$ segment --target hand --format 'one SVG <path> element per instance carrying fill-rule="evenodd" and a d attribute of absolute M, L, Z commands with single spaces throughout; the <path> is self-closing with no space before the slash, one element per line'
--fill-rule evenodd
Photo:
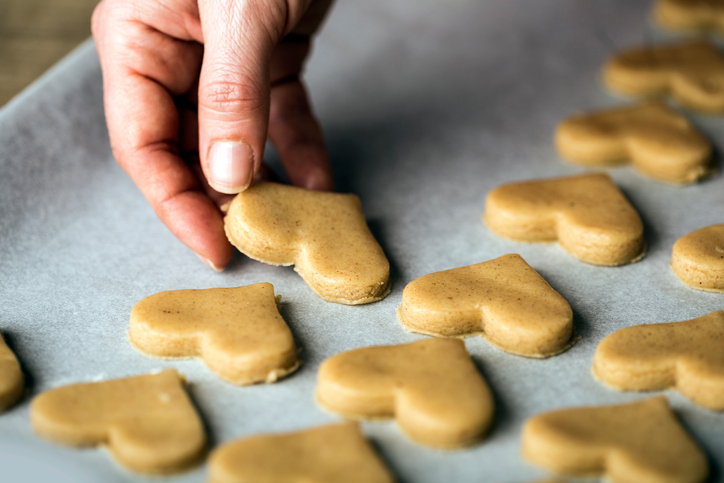
<path fill-rule="evenodd" d="M 277 150 L 292 183 L 313 189 L 332 189 L 332 177 L 322 135 L 299 76 L 310 47 L 310 39 L 333 0 L 101 0 L 93 14 L 92 29 L 102 67 L 105 111 L 114 157 L 139 188 L 165 225 L 209 266 L 220 271 L 232 257 L 232 248 L 225 236 L 220 205 L 234 193 L 242 192 L 260 172 L 267 135 Z"/>

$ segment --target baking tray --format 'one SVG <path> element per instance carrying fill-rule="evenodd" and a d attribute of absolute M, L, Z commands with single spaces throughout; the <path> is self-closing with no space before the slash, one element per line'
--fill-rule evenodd
<path fill-rule="evenodd" d="M 631 325 L 684 320 L 724 308 L 724 295 L 690 290 L 679 282 L 668 267 L 672 245 L 678 237 L 703 226 L 724 221 L 724 179 L 719 175 L 691 187 L 672 187 L 640 176 L 627 166 L 610 172 L 644 219 L 648 253 L 641 262 L 612 269 L 579 263 L 554 244 L 519 244 L 496 237 L 480 221 L 486 192 L 504 182 L 579 173 L 583 171 L 558 159 L 551 138 L 556 123 L 572 113 L 625 102 L 606 93 L 599 82 L 601 65 L 618 48 L 672 39 L 649 24 L 649 2 L 552 0 L 395 0 L 339 1 L 319 37 L 306 76 L 327 140 L 339 191 L 359 194 L 371 228 L 391 261 L 393 291 L 382 302 L 354 307 L 326 303 L 313 294 L 291 268 L 270 267 L 237 255 L 222 274 L 213 273 L 167 231 L 111 156 L 103 115 L 101 74 L 92 41 L 84 44 L 0 111 L 0 327 L 19 358 L 28 379 L 29 395 L 0 418 L 0 465 L 3 481 L 146 481 L 119 468 L 103 449 L 64 449 L 33 436 L 27 412 L 32 395 L 61 385 L 134 375 L 171 367 L 183 373 L 214 445 L 256 433 L 289 431 L 339 421 L 316 405 L 313 396 L 317 367 L 327 356 L 367 345 L 411 342 L 422 337 L 405 332 L 394 316 L 405 284 L 426 273 L 485 261 L 513 251 L 519 253 L 572 305 L 579 342 L 559 356 L 539 361 L 508 355 L 476 337 L 465 340 L 468 349 L 495 394 L 496 418 L 488 437 L 470 449 L 446 452 L 430 450 L 408 441 L 392 422 L 366 423 L 362 427 L 401 482 L 524 482 L 547 475 L 520 458 L 520 431 L 524 420 L 542 411 L 570 406 L 626 403 L 661 393 L 612 392 L 590 376 L 591 358 L 599 341 L 614 330 Z M 277 384 L 238 388 L 221 381 L 197 361 L 162 361 L 143 356 L 129 345 L 126 334 L 130 309 L 139 299 L 162 290 L 237 286 L 268 280 L 283 297 L 281 310 L 303 352 L 302 369 Z M 699 408 L 675 392 L 665 391 L 679 418 L 710 455 L 714 481 L 721 481 L 724 458 L 724 415 Z M 718 146 L 724 145 L 724 120 L 714 117 L 690 116 Z M 168 481 L 197 482 L 205 480 L 204 466 Z M 280 169 L 270 149 L 267 162 Z"/>

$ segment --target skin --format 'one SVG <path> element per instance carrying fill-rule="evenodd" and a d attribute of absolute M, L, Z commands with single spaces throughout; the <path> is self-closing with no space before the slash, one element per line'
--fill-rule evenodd
<path fill-rule="evenodd" d="M 264 177 L 263 154 L 267 137 L 274 145 L 292 183 L 311 189 L 332 190 L 332 175 L 320 128 L 312 112 L 305 88 L 299 77 L 310 48 L 310 37 L 318 27 L 333 0 L 101 0 L 94 12 L 91 25 L 103 72 L 105 112 L 113 154 L 167 227 L 211 268 L 222 270 L 232 258 L 232 247 L 224 235 L 221 205 L 246 188 L 255 177 Z"/>

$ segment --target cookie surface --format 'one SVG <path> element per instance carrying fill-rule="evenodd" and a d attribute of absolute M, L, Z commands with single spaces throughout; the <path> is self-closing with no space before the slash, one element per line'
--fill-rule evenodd
<path fill-rule="evenodd" d="M 562 248 L 579 260 L 596 265 L 612 266 L 626 264 L 640 259 L 644 253 L 643 224 L 639 215 L 619 190 L 607 174 L 599 173 L 506 184 L 494 189 L 487 196 L 483 220 L 494 233 L 505 238 L 523 242 L 549 242 L 558 241 Z"/>
<path fill-rule="evenodd" d="M 659 25 L 670 30 L 717 30 L 721 33 L 724 33 L 724 0 L 660 0 L 655 4 L 654 11 L 654 18 Z"/>
<path fill-rule="evenodd" d="M 6 344 L 1 332 L 0 334 L 0 412 L 6 410 L 18 401 L 24 392 L 24 377 L 18 361 L 15 355 Z"/>
<path fill-rule="evenodd" d="M 333 302 L 353 305 L 373 302 L 384 298 L 389 292 L 389 264 L 382 250 L 367 226 L 359 199 L 354 195 L 315 191 L 273 183 L 266 182 L 256 184 L 235 197 L 225 218 L 225 229 L 230 242 L 250 258 L 272 265 L 292 265 L 313 291 L 323 299 Z"/>
<path fill-rule="evenodd" d="M 629 50 L 615 56 L 607 63 L 604 73 L 604 81 L 611 90 L 622 94 L 639 97 L 652 97 L 670 95 L 682 106 L 702 112 L 715 113 L 724 113 L 724 56 L 711 44 L 701 41 L 687 43 L 645 47 Z"/>
<path fill-rule="evenodd" d="M 569 303 L 517 254 L 509 254 L 486 262 L 429 274 L 419 278 L 408 284 L 403 291 L 402 302 L 397 311 L 397 318 L 407 330 L 434 336 L 453 337 L 482 336 L 496 346 L 509 353 L 531 357 L 544 357 L 558 353 L 570 346 L 573 332 L 572 311 Z"/>
<path fill-rule="evenodd" d="M 394 478 L 365 438 L 356 423 L 342 423 L 282 434 L 254 436 L 229 442 L 214 450 L 209 459 L 209 483 L 284 482 L 335 483 L 392 483 Z"/>
<path fill-rule="evenodd" d="M 680 281 L 692 288 L 705 291 L 718 292 L 724 292 L 724 223 L 701 228 L 682 237 L 675 242 L 672 251 L 671 268 Z"/>
<path fill-rule="evenodd" d="M 599 476 L 616 483 L 630 482 L 665 483 L 702 483 L 708 475 L 708 463 L 705 455 L 681 425 L 669 407 L 667 399 L 661 396 L 637 402 L 613 406 L 581 407 L 553 411 L 533 417 L 525 423 L 522 435 L 522 452 L 525 459 L 536 465 L 557 473 L 584 476 Z"/>
<path fill-rule="evenodd" d="M 298 368 L 299 362 L 293 338 L 289 328 L 279 313 L 273 287 L 270 283 L 259 283 L 253 285 L 234 288 L 219 288 L 200 290 L 182 290 L 162 292 L 145 298 L 136 304 L 131 311 L 130 319 L 129 340 L 135 348 L 147 355 L 164 358 L 199 358 L 222 379 L 233 384 L 244 385 L 259 382 L 273 382 Z"/>
<path fill-rule="evenodd" d="M 711 159 L 712 148 L 710 142 L 694 128 L 689 121 L 662 103 L 645 103 L 636 105 L 599 111 L 571 117 L 560 124 L 556 131 L 556 145 L 561 156 L 574 163 L 586 166 L 615 166 L 630 161 L 638 171 L 654 179 L 677 184 L 692 183 L 712 172 Z"/>
<path fill-rule="evenodd" d="M 470 358 L 463 341 L 455 339 L 426 339 L 412 343 L 390 346 L 365 347 L 338 354 L 324 361 L 319 370 L 316 394 L 318 403 L 330 411 L 351 419 L 367 419 L 394 418 L 404 433 L 420 444 L 441 448 L 454 448 L 470 445 L 482 437 L 492 422 L 494 407 L 491 392 Z"/>
<path fill-rule="evenodd" d="M 625 328 L 615 332 L 602 340 L 597 347 L 592 370 L 597 379 L 616 389 L 639 391 L 674 388 L 697 404 L 713 410 L 724 411 L 724 311 L 720 310 L 695 319 L 679 322 L 642 325 Z"/>
<path fill-rule="evenodd" d="M 34 430 L 40 437 L 60 444 L 79 447 L 105 445 L 120 464 L 133 471 L 146 474 L 167 474 L 180 471 L 198 463 L 205 454 L 206 438 L 202 423 L 185 391 L 179 374 L 174 370 L 166 370 L 159 373 L 93 383 L 75 384 L 46 391 L 33 399 L 30 410 L 30 419 Z"/>

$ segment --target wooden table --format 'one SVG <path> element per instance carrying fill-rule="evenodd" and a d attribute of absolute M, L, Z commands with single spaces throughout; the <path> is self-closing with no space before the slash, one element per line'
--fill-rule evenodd
<path fill-rule="evenodd" d="M 90 35 L 90 17 L 98 0 L 0 0 L 0 106 L 3 105 L 82 41 Z"/>

